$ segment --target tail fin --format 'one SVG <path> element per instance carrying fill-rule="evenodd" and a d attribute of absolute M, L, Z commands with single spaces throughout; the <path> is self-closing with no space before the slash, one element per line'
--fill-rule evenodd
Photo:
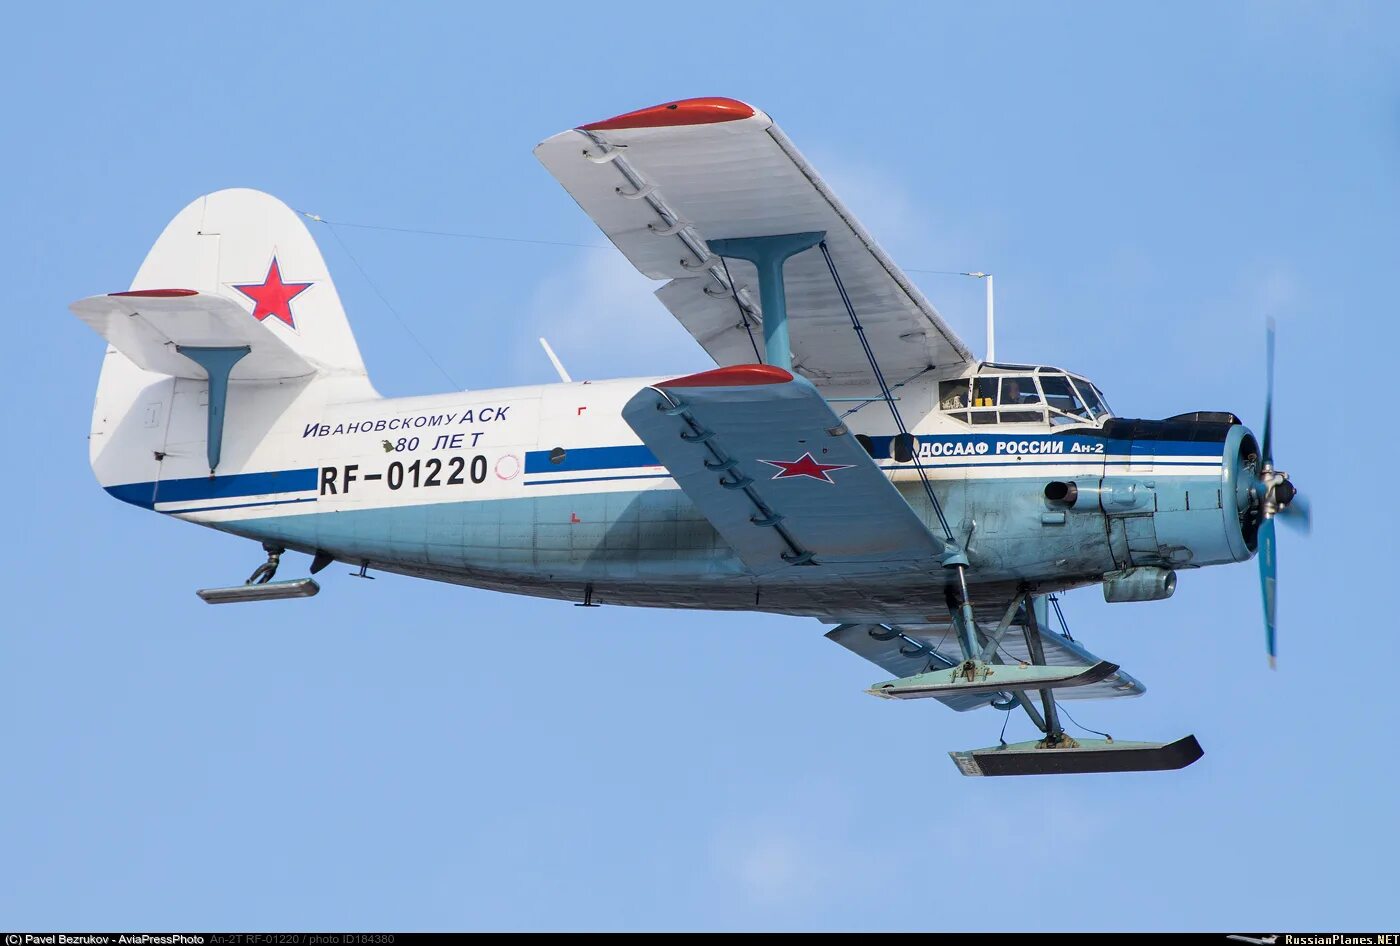
<path fill-rule="evenodd" d="M 131 286 L 132 291 L 185 289 L 226 299 L 246 310 L 251 322 L 259 323 L 323 375 L 366 376 L 364 364 L 338 296 L 318 247 L 297 214 L 276 198 L 252 189 L 227 189 L 195 199 L 170 222 L 148 254 Z"/>
<path fill-rule="evenodd" d="M 288 407 L 314 386 L 317 401 L 376 398 L 339 298 L 318 248 L 298 215 L 278 199 L 251 189 L 228 189 L 200 197 L 183 209 L 167 226 L 146 257 L 128 291 L 81 300 L 71 308 L 109 342 L 94 407 L 90 453 L 95 472 L 103 486 L 141 484 L 133 495 L 144 496 L 144 486 L 177 475 L 248 470 L 262 439 Z M 228 427 L 224 431 L 225 399 L 231 389 Z"/>

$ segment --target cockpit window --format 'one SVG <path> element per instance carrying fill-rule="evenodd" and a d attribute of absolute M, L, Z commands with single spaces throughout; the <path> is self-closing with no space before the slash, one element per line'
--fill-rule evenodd
<path fill-rule="evenodd" d="M 1008 374 L 986 374 L 942 381 L 939 386 L 939 408 L 958 421 L 974 425 L 1015 424 L 1041 424 L 1064 425 L 1093 421 L 1109 413 L 1100 393 L 1086 380 L 1069 376 L 1054 367 L 1029 369 L 1022 366 L 992 365 L 1003 370 L 1011 367 L 1034 372 L 1024 375 Z"/>
<path fill-rule="evenodd" d="M 959 415 L 959 419 L 967 421 L 975 425 L 996 424 L 996 407 L 999 379 L 996 375 L 988 377 L 978 377 L 973 380 L 971 395 L 971 406 L 975 409 L 968 415 Z M 991 410 L 978 410 L 978 408 L 994 408 Z"/>
<path fill-rule="evenodd" d="M 1055 413 L 1052 417 L 1052 423 L 1072 423 L 1071 418 L 1089 419 L 1091 415 L 1067 377 L 1059 375 L 1042 375 L 1040 379 L 1045 392 L 1047 403 Z"/>
<path fill-rule="evenodd" d="M 1108 414 L 1109 410 L 1100 393 L 1094 385 L 1082 379 L 1075 379 L 1074 384 L 1089 409 L 1091 416 L 1095 418 Z"/>
<path fill-rule="evenodd" d="M 1021 377 L 1011 376 L 1002 378 L 999 403 L 1004 408 L 1011 406 L 1029 407 L 1033 409 L 1009 410 L 1004 409 L 999 412 L 1000 423 L 1045 423 L 1044 411 L 1040 409 L 1042 400 L 1033 377 Z"/>
<path fill-rule="evenodd" d="M 1003 377 L 1001 381 L 1001 394 L 999 403 L 1004 405 L 1037 404 L 1042 403 L 1033 377 Z"/>
<path fill-rule="evenodd" d="M 1044 423 L 1044 413 L 1040 410 L 996 410 L 1010 406 L 1039 405 L 1041 400 L 1034 377 L 1000 376 L 991 375 L 973 378 L 971 389 L 971 410 L 968 414 L 958 413 L 953 416 L 976 425 L 987 425 L 1001 423 Z M 956 409 L 964 405 L 958 400 L 967 389 L 954 386 L 964 382 L 945 382 L 940 391 L 941 401 L 952 406 L 944 409 Z"/>
<path fill-rule="evenodd" d="M 996 376 L 989 377 L 979 377 L 975 379 L 972 407 L 996 407 L 1000 378 Z"/>

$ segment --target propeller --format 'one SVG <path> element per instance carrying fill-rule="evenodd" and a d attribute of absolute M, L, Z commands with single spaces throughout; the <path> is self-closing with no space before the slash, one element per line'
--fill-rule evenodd
<path fill-rule="evenodd" d="M 1275 668 L 1277 656 L 1277 544 L 1274 518 L 1279 517 L 1287 524 L 1306 532 L 1310 530 L 1311 520 L 1310 505 L 1301 498 L 1286 473 L 1274 468 L 1272 449 L 1272 410 L 1274 379 L 1275 323 L 1270 319 L 1267 327 L 1266 346 L 1266 405 L 1257 480 L 1252 490 L 1255 500 L 1254 513 L 1257 524 L 1257 545 L 1266 635 L 1266 643 L 1270 666 Z"/>

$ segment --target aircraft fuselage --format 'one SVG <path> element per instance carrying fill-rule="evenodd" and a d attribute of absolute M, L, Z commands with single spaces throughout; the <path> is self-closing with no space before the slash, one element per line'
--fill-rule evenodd
<path fill-rule="evenodd" d="M 250 472 L 211 477 L 204 465 L 202 383 L 172 379 L 154 480 L 108 488 L 118 498 L 238 535 L 379 570 L 516 593 L 621 605 L 764 611 L 808 615 L 827 621 L 922 621 L 945 612 L 945 571 L 936 560 L 919 569 L 832 581 L 820 568 L 793 568 L 760 578 L 750 572 L 619 415 L 624 403 L 654 378 L 519 387 L 420 397 L 335 403 L 325 384 L 234 383 L 229 410 L 248 405 L 224 446 L 225 459 Z M 918 453 L 959 542 L 966 543 L 974 597 L 1026 584 L 1047 592 L 1096 582 L 1130 567 L 1189 568 L 1248 559 L 1253 548 L 1240 523 L 1251 479 L 1243 470 L 1254 440 L 1242 425 L 1211 420 L 1132 421 L 1118 419 L 1060 427 L 1021 424 L 968 427 L 937 409 L 937 381 L 903 387 L 899 404 L 919 442 Z M 913 463 L 891 457 L 892 420 L 883 401 L 834 403 L 854 433 L 868 436 L 872 455 L 931 530 L 940 530 Z M 1071 505 L 1046 498 L 1047 483 L 1074 483 L 1079 498 Z"/>

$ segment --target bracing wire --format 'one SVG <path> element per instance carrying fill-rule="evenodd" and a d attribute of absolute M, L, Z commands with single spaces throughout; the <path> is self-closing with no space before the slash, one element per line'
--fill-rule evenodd
<path fill-rule="evenodd" d="M 375 294 L 444 377 L 455 387 L 461 387 L 412 330 L 352 253 L 337 229 L 342 227 L 396 233 L 528 245 L 604 250 L 612 248 L 602 244 L 503 236 L 471 232 L 381 225 L 325 219 L 320 215 L 304 211 L 297 211 L 309 220 L 325 224 Z M 890 392 L 898 389 L 933 367 L 927 368 L 910 378 L 891 387 L 887 387 L 869 346 L 824 241 L 821 246 L 838 288 L 881 385 L 883 395 L 848 410 L 841 417 L 847 416 L 878 400 L 886 399 L 902 433 L 908 433 L 894 405 Z M 726 263 L 722 260 L 733 298 L 738 308 L 757 361 L 762 361 L 747 311 L 740 302 Z M 951 542 L 952 533 L 930 484 L 926 472 L 916 456 L 914 463 L 942 527 Z M 905 272 L 941 275 L 966 275 L 959 271 L 913 268 L 906 268 Z"/>
<path fill-rule="evenodd" d="M 737 289 L 728 268 L 726 258 L 722 256 L 720 258 L 733 299 L 739 311 L 750 342 L 754 352 L 756 363 L 763 363 L 763 358 L 759 351 L 747 312 L 737 295 Z"/>
<path fill-rule="evenodd" d="M 394 317 L 406 333 L 411 338 L 454 389 L 461 389 L 461 386 L 434 356 L 431 351 L 413 331 L 408 323 L 391 303 L 368 274 L 338 232 L 336 226 L 327 221 L 312 217 L 320 222 L 325 223 L 333 236 L 367 284 L 385 307 Z"/>
<path fill-rule="evenodd" d="M 1053 594 L 1048 596 L 1049 601 L 1057 616 L 1065 637 L 1071 641 L 1075 640 L 1070 631 L 1059 602 L 1059 596 Z"/>
<path fill-rule="evenodd" d="M 1064 707 L 1062 701 L 1057 701 L 1056 707 L 1060 713 L 1066 717 L 1078 728 L 1086 732 L 1101 736 L 1111 741 L 1113 737 L 1106 733 L 1095 730 L 1078 723 L 1074 718 Z"/>
<path fill-rule="evenodd" d="M 610 245 L 554 240 L 514 237 L 469 232 L 370 224 L 341 221 L 330 221 L 318 215 L 302 211 L 297 211 L 307 218 L 315 221 L 342 227 L 418 235 L 532 245 L 580 248 L 599 250 L 612 249 Z M 934 269 L 905 267 L 903 272 L 938 275 L 967 276 L 967 272 Z"/>
<path fill-rule="evenodd" d="M 604 250 L 612 248 L 601 244 L 592 244 L 564 241 L 508 237 L 467 232 L 436 230 L 345 222 L 327 220 L 321 216 L 302 211 L 302 215 L 312 220 L 334 226 L 410 234 L 423 235 L 496 242 Z"/>
<path fill-rule="evenodd" d="M 909 432 L 901 416 L 890 388 L 885 378 L 848 294 L 840 277 L 826 242 L 822 240 L 819 245 L 840 296 L 851 320 L 854 329 L 874 374 L 882 396 L 888 405 L 897 427 L 902 435 L 909 436 Z M 927 473 L 915 450 L 912 459 L 925 491 L 949 544 L 955 544 L 953 533 L 934 491 Z"/>
<path fill-rule="evenodd" d="M 897 383 L 890 388 L 891 392 L 898 390 L 917 378 L 930 371 L 934 370 L 933 366 L 927 366 L 904 380 Z M 847 410 L 840 415 L 843 419 L 871 404 L 882 400 L 882 397 L 873 397 Z"/>

